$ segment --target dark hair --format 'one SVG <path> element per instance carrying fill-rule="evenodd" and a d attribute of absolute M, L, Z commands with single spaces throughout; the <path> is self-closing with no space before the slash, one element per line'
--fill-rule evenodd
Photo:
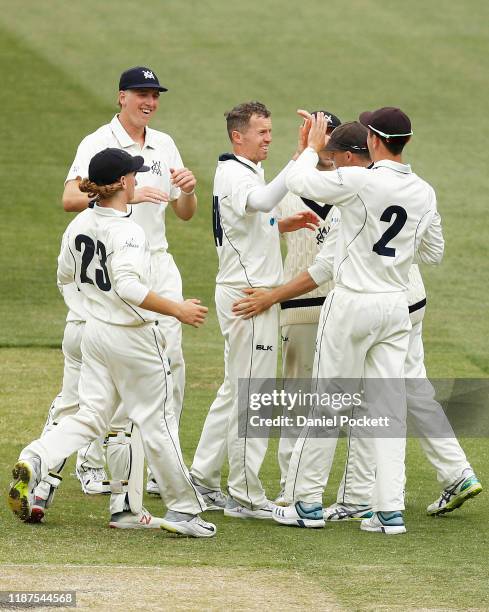
<path fill-rule="evenodd" d="M 369 128 L 369 133 L 374 135 L 381 139 L 382 142 L 389 152 L 394 155 L 400 155 L 408 141 L 410 140 L 410 136 L 395 137 L 387 138 L 381 136 L 376 132 Z"/>
<path fill-rule="evenodd" d="M 262 117 L 267 118 L 271 116 L 271 112 L 267 109 L 265 105 L 257 101 L 250 101 L 236 106 L 232 109 L 224 114 L 227 122 L 227 129 L 229 137 L 232 141 L 232 131 L 245 131 L 249 124 L 250 119 L 253 114 Z"/>

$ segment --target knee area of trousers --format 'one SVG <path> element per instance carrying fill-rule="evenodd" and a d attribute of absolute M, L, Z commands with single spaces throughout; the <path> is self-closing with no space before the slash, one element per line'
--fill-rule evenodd
<path fill-rule="evenodd" d="M 116 446 L 125 445 L 130 445 L 131 441 L 131 433 L 122 431 L 115 432 L 111 431 L 112 432 L 108 432 L 104 440 L 104 445 L 107 447 L 118 445 Z"/>

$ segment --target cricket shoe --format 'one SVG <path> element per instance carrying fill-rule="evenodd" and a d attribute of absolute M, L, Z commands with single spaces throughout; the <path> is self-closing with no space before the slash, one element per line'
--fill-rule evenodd
<path fill-rule="evenodd" d="M 129 511 L 124 511 L 112 514 L 109 524 L 109 528 L 130 529 L 156 529 L 165 528 L 166 522 L 164 519 L 152 516 L 145 508 L 143 508 L 137 515 Z"/>
<path fill-rule="evenodd" d="M 30 516 L 27 522 L 32 523 L 41 523 L 45 515 L 46 510 L 47 506 L 47 500 L 43 498 L 35 495 L 31 504 Z"/>
<path fill-rule="evenodd" d="M 265 505 L 261 508 L 253 510 L 241 505 L 229 495 L 224 511 L 224 516 L 245 519 L 251 518 L 260 519 L 273 519 L 273 512 L 276 507 L 274 503 L 267 501 Z"/>
<path fill-rule="evenodd" d="M 334 522 L 356 521 L 370 518 L 373 516 L 373 512 L 369 506 L 361 504 L 335 503 L 324 509 L 323 514 L 324 520 Z"/>
<path fill-rule="evenodd" d="M 164 519 L 158 519 L 162 521 L 161 528 L 172 533 L 175 533 L 189 537 L 204 538 L 214 537 L 217 531 L 216 526 L 212 523 L 204 521 L 199 515 L 189 515 L 177 512 L 168 511 Z"/>
<path fill-rule="evenodd" d="M 147 481 L 146 488 L 146 492 L 151 495 L 157 496 L 161 497 L 160 492 L 157 482 L 153 479 L 148 479 Z"/>
<path fill-rule="evenodd" d="M 273 519 L 277 522 L 284 525 L 301 527 L 302 528 L 322 528 L 326 525 L 323 516 L 323 512 L 322 505 L 318 503 L 307 503 L 299 501 L 285 507 L 276 506 L 273 513 Z"/>
<path fill-rule="evenodd" d="M 469 499 L 479 494 L 483 489 L 481 484 L 473 472 L 465 476 L 462 476 L 442 491 L 441 495 L 435 502 L 428 506 L 427 511 L 427 515 L 436 516 L 451 512 L 465 503 Z"/>
<path fill-rule="evenodd" d="M 76 476 L 80 482 L 83 493 L 91 495 L 104 494 L 110 492 L 108 488 L 109 483 L 107 475 L 104 468 L 96 468 L 90 467 L 85 469 L 77 466 L 76 469 Z"/>
<path fill-rule="evenodd" d="M 15 465 L 12 471 L 13 480 L 10 485 L 8 496 L 8 504 L 15 515 L 21 520 L 25 522 L 29 521 L 31 514 L 31 508 L 34 497 L 33 490 L 41 479 L 40 466 L 40 458 L 34 457 L 27 460 L 19 460 Z"/>
<path fill-rule="evenodd" d="M 203 498 L 206 504 L 206 511 L 221 511 L 225 508 L 227 501 L 227 496 L 223 494 L 221 490 L 215 490 L 209 489 L 201 485 L 199 485 L 194 482 L 194 486 Z"/>
<path fill-rule="evenodd" d="M 378 532 L 390 535 L 401 534 L 406 532 L 406 528 L 404 522 L 402 512 L 398 511 L 392 512 L 374 512 L 371 518 L 363 519 L 360 525 L 361 530 L 373 532 Z"/>

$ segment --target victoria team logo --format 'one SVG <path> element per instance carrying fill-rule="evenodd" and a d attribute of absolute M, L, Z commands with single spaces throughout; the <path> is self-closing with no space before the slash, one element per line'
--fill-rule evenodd
<path fill-rule="evenodd" d="M 162 176 L 161 166 L 161 162 L 156 160 L 155 159 L 152 163 L 151 168 L 151 172 L 156 175 L 161 176 Z"/>
<path fill-rule="evenodd" d="M 151 71 L 144 70 L 143 73 L 143 77 L 144 75 L 145 79 L 155 79 L 153 72 Z"/>

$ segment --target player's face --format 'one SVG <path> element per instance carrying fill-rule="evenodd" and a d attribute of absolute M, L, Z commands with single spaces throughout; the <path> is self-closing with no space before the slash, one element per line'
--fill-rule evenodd
<path fill-rule="evenodd" d="M 269 146 L 272 141 L 272 123 L 270 117 L 266 118 L 261 116 L 252 115 L 249 121 L 248 127 L 245 132 L 237 132 L 239 139 L 239 154 L 256 163 L 265 160 L 268 155 Z"/>
<path fill-rule="evenodd" d="M 352 154 L 348 151 L 331 151 L 331 158 L 334 168 L 338 168 L 352 165 Z"/>
<path fill-rule="evenodd" d="M 125 180 L 127 200 L 129 202 L 133 201 L 134 196 L 135 188 L 137 184 L 136 175 L 134 172 L 124 176 Z"/>
<path fill-rule="evenodd" d="M 158 108 L 160 92 L 156 89 L 136 89 L 132 90 L 122 91 L 119 94 L 119 100 L 121 107 L 121 116 L 130 122 L 134 127 L 143 128 L 147 126 L 151 118 Z"/>

